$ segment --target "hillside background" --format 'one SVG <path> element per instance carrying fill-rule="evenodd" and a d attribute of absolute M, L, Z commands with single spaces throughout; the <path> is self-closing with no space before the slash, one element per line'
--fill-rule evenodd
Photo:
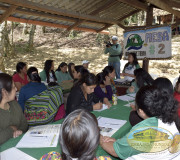
<path fill-rule="evenodd" d="M 12 57 L 4 57 L 4 63 L 6 72 L 12 75 L 15 70 L 16 63 L 20 61 L 26 62 L 29 66 L 27 67 L 34 66 L 38 68 L 39 72 L 43 70 L 45 60 L 49 59 L 53 59 L 55 62 L 55 67 L 56 69 L 61 62 L 67 62 L 65 63 L 73 62 L 77 65 L 81 64 L 82 60 L 87 60 L 91 62 L 89 67 L 91 72 L 95 73 L 101 72 L 103 68 L 107 65 L 107 60 L 108 56 L 103 54 L 105 43 L 104 45 L 104 40 L 108 40 L 109 36 L 94 33 L 90 33 L 75 31 L 68 32 L 63 29 L 50 28 L 48 27 L 44 28 L 40 26 L 36 26 L 34 37 L 34 49 L 30 51 L 27 48 L 29 38 L 29 34 L 31 30 L 31 25 L 26 25 L 26 34 L 23 33 L 24 28 L 24 24 L 19 24 L 14 30 L 13 34 L 13 38 L 15 51 L 15 55 Z M 172 48 L 173 58 L 170 60 L 150 60 L 149 72 L 158 76 L 163 76 L 168 77 L 172 82 L 175 77 L 179 76 L 180 66 L 179 62 L 180 58 L 180 36 L 173 36 L 172 41 Z M 118 35 L 119 39 L 119 43 L 123 44 L 123 30 L 118 27 L 114 26 L 110 28 L 109 27 L 110 37 L 113 35 Z M 121 59 L 121 70 L 123 69 L 124 65 L 127 61 Z M 45 28 L 45 33 L 43 32 Z M 140 64 L 142 63 L 140 60 Z"/>

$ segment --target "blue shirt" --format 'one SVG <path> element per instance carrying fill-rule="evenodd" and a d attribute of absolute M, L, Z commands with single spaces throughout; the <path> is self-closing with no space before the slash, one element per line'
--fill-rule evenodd
<path fill-rule="evenodd" d="M 21 88 L 18 101 L 23 111 L 24 111 L 24 107 L 25 103 L 27 100 L 35 95 L 36 95 L 42 92 L 47 89 L 45 85 L 43 83 L 33 82 L 29 82 L 28 84 Z"/>

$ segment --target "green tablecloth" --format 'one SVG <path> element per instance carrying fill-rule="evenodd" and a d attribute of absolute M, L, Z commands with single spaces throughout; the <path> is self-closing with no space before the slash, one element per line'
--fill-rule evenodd
<path fill-rule="evenodd" d="M 116 139 L 123 137 L 126 133 L 128 133 L 131 128 L 131 126 L 128 119 L 129 119 L 129 115 L 131 108 L 126 107 L 123 105 L 128 103 L 118 100 L 118 105 L 114 106 L 113 106 L 109 109 L 99 112 L 94 111 L 93 113 L 94 113 L 96 117 L 100 116 L 105 117 L 119 119 L 123 120 L 127 120 L 127 123 L 116 132 L 112 137 L 113 137 Z M 40 159 L 41 156 L 51 151 L 55 151 L 60 152 L 60 147 L 59 142 L 56 148 L 18 148 L 22 151 L 37 159 Z M 21 135 L 20 137 L 13 139 L 15 138 L 13 138 L 9 140 L 1 146 L 0 150 L 1 152 L 9 148 L 13 147 L 17 146 L 16 145 L 22 137 Z M 110 154 L 106 153 L 99 145 L 96 155 L 99 156 L 103 156 L 108 155 Z M 55 122 L 55 124 L 59 124 L 63 122 L 63 120 L 62 120 Z M 117 158 L 111 157 L 113 160 L 117 160 Z"/>

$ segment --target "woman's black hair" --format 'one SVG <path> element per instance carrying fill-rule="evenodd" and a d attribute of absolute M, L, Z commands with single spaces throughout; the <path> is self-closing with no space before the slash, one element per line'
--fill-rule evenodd
<path fill-rule="evenodd" d="M 0 102 L 1 102 L 3 97 L 2 96 L 2 89 L 5 89 L 9 94 L 12 90 L 12 87 L 13 81 L 11 76 L 5 73 L 0 73 Z"/>
<path fill-rule="evenodd" d="M 104 82 L 105 78 L 103 72 L 100 72 L 102 73 L 98 73 L 96 76 L 97 80 L 97 85 L 101 85 L 100 84 L 104 85 Z"/>
<path fill-rule="evenodd" d="M 32 81 L 41 83 L 41 79 L 38 73 L 38 71 L 36 67 L 31 67 L 27 70 L 27 74 L 30 80 Z M 35 72 L 37 73 L 32 73 Z"/>
<path fill-rule="evenodd" d="M 95 151 L 97 148 L 99 143 L 100 137 L 100 129 L 99 131 L 97 120 L 95 116 L 91 113 L 87 111 L 82 109 L 78 109 L 68 115 L 63 122 L 61 126 L 60 135 L 60 144 L 62 151 L 62 160 L 73 160 L 71 159 L 76 158 L 79 160 L 93 160 L 95 157 Z"/>
<path fill-rule="evenodd" d="M 16 72 L 20 73 L 20 72 L 26 65 L 26 63 L 22 62 L 18 62 L 16 66 Z"/>
<path fill-rule="evenodd" d="M 97 81 L 96 76 L 92 73 L 87 73 L 86 75 L 81 77 L 79 81 L 75 84 L 75 86 L 79 86 L 83 84 L 84 83 L 88 86 L 97 85 Z"/>
<path fill-rule="evenodd" d="M 81 77 L 84 76 L 90 72 L 81 65 L 78 65 L 74 67 L 74 68 L 76 72 L 81 74 Z"/>
<path fill-rule="evenodd" d="M 173 86 L 170 80 L 166 78 L 162 77 L 157 78 L 155 81 L 154 79 L 153 85 L 155 86 L 163 92 L 164 92 L 172 96 L 173 96 L 174 90 L 173 91 Z"/>
<path fill-rule="evenodd" d="M 44 68 L 46 75 L 47 79 L 47 83 L 51 82 L 49 80 L 49 72 L 52 66 L 53 60 L 47 60 L 46 59 Z M 54 71 L 52 69 L 51 72 L 55 81 L 57 81 L 57 79 Z"/>
<path fill-rule="evenodd" d="M 169 124 L 175 121 L 177 116 L 177 111 L 178 105 L 176 100 L 166 92 L 163 92 L 156 87 L 154 86 L 145 86 L 141 88 L 140 89 L 136 95 L 136 104 L 137 110 L 140 109 L 142 109 L 148 117 L 156 117 L 160 119 L 165 123 L 169 123 Z"/>
<path fill-rule="evenodd" d="M 135 78 L 136 76 L 136 81 L 138 88 L 140 88 L 146 85 L 152 85 L 152 84 L 154 80 L 153 79 L 148 72 L 141 68 L 137 69 L 134 71 Z"/>
<path fill-rule="evenodd" d="M 115 70 L 113 66 L 107 66 L 103 69 L 103 74 L 105 78 L 107 76 Z"/>
<path fill-rule="evenodd" d="M 75 65 L 74 66 L 76 65 L 73 63 L 69 63 L 68 66 L 68 71 L 71 77 L 74 78 L 73 75 L 71 67 L 71 66 Z"/>
<path fill-rule="evenodd" d="M 58 67 L 56 71 L 61 71 L 61 68 L 68 65 L 66 64 L 68 63 L 62 62 Z"/>
<path fill-rule="evenodd" d="M 133 66 L 139 64 L 137 58 L 136 53 L 132 52 L 131 52 L 127 55 L 129 56 L 130 54 L 133 58 L 133 63 L 132 64 Z M 124 66 L 124 71 L 125 69 L 130 63 L 131 62 L 129 62 L 125 64 L 127 65 Z"/>

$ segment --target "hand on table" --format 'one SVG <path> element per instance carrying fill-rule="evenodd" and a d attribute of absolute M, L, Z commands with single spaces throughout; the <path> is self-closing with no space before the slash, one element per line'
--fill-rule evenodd
<path fill-rule="evenodd" d="M 131 110 L 136 110 L 135 105 L 134 104 L 130 104 L 130 107 L 133 109 Z"/>
<path fill-rule="evenodd" d="M 22 133 L 22 131 L 21 130 L 17 130 L 13 132 L 13 138 L 15 138 L 21 135 Z"/>
<path fill-rule="evenodd" d="M 98 110 L 102 109 L 102 103 L 100 102 L 93 105 L 93 110 Z"/>
<path fill-rule="evenodd" d="M 105 103 L 108 107 L 109 108 L 113 105 L 109 102 L 108 98 L 104 98 L 103 103 L 104 101 L 104 105 Z"/>
<path fill-rule="evenodd" d="M 129 87 L 129 92 L 132 93 L 136 90 L 135 89 L 134 86 L 130 86 L 132 87 Z"/>
<path fill-rule="evenodd" d="M 104 136 L 101 135 L 100 138 L 100 144 L 105 143 L 111 142 L 115 142 L 117 140 L 115 139 L 110 137 Z"/>

